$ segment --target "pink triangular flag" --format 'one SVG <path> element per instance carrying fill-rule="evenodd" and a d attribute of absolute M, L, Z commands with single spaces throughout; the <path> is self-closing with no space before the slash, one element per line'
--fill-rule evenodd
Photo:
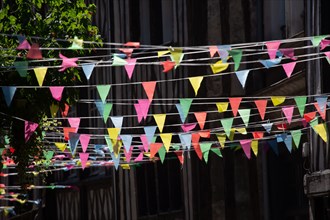
<path fill-rule="evenodd" d="M 323 53 L 328 57 L 326 58 L 330 59 L 330 51 L 326 52 Z"/>
<path fill-rule="evenodd" d="M 28 121 L 23 122 L 25 123 L 24 126 L 25 124 L 24 128 L 25 136 L 25 142 L 27 142 L 30 138 L 34 131 L 37 129 L 38 125 L 37 123 L 32 122 Z"/>
<path fill-rule="evenodd" d="M 142 85 L 145 91 L 150 102 L 153 100 L 154 93 L 156 84 L 156 81 L 149 81 L 147 82 L 142 82 Z"/>
<path fill-rule="evenodd" d="M 291 107 L 283 107 L 282 110 L 287 119 L 287 120 L 289 124 L 291 123 L 294 109 L 294 106 L 289 106 Z"/>
<path fill-rule="evenodd" d="M 29 50 L 31 47 L 27 40 L 25 39 L 26 40 L 22 41 L 16 49 L 19 50 Z"/>
<path fill-rule="evenodd" d="M 61 101 L 62 95 L 63 89 L 64 91 L 64 86 L 51 86 L 53 87 L 49 87 L 49 88 L 54 99 L 58 101 Z"/>
<path fill-rule="evenodd" d="M 181 127 L 184 132 L 187 132 L 192 130 L 196 127 L 196 123 L 191 123 L 187 124 L 182 124 Z"/>
<path fill-rule="evenodd" d="M 137 145 L 137 148 L 141 151 L 139 152 L 144 152 L 144 146 L 142 145 Z"/>
<path fill-rule="evenodd" d="M 293 60 L 297 60 L 297 59 L 294 55 L 294 49 L 292 48 L 282 48 L 284 49 L 280 49 L 280 52 L 285 56 Z"/>
<path fill-rule="evenodd" d="M 280 41 L 275 41 L 273 42 L 266 42 L 266 44 L 268 52 L 270 59 L 274 59 L 276 58 L 276 54 L 279 47 L 281 43 Z"/>
<path fill-rule="evenodd" d="M 256 100 L 254 101 L 259 112 L 261 119 L 264 120 L 266 109 L 267 104 L 267 100 Z"/>
<path fill-rule="evenodd" d="M 126 160 L 128 163 L 130 162 L 132 154 L 132 148 L 134 147 L 131 146 L 129 151 L 127 152 L 125 148 L 124 147 L 124 152 Z"/>
<path fill-rule="evenodd" d="M 137 115 L 139 124 L 141 122 L 143 118 L 143 114 L 141 110 L 141 107 L 139 103 L 137 103 L 135 104 L 134 105 Z"/>
<path fill-rule="evenodd" d="M 79 153 L 79 155 L 81 163 L 82 169 L 84 170 L 86 166 L 87 160 L 88 162 L 89 153 Z"/>
<path fill-rule="evenodd" d="M 289 62 L 291 63 L 282 64 L 283 69 L 284 69 L 286 74 L 288 78 L 290 78 L 296 64 L 296 62 Z"/>
<path fill-rule="evenodd" d="M 82 149 L 83 152 L 85 153 L 88 147 L 88 146 L 90 139 L 90 135 L 88 134 L 81 134 L 79 137 Z"/>
<path fill-rule="evenodd" d="M 145 134 L 141 134 L 143 135 L 140 135 L 140 138 L 143 145 L 144 151 L 147 152 L 149 151 L 149 144 L 148 139 Z"/>
<path fill-rule="evenodd" d="M 61 69 L 58 70 L 61 72 L 62 72 L 66 70 L 68 68 L 72 67 L 76 67 L 78 66 L 76 62 L 78 61 L 78 58 L 68 58 L 63 55 L 60 52 L 59 56 L 62 60 Z"/>
<path fill-rule="evenodd" d="M 320 44 L 321 50 L 325 49 L 326 47 L 330 45 L 330 40 L 326 39 L 322 39 Z"/>
<path fill-rule="evenodd" d="M 130 79 L 131 79 L 133 71 L 135 67 L 136 63 L 136 59 L 134 58 L 135 59 L 131 58 L 133 59 L 128 59 L 126 60 L 127 62 L 126 66 L 125 64 L 125 69 L 129 78 Z"/>
<path fill-rule="evenodd" d="M 195 112 L 194 114 L 199 125 L 201 130 L 205 129 L 204 128 L 206 118 L 207 114 L 207 112 Z"/>
<path fill-rule="evenodd" d="M 139 156 L 135 158 L 134 161 L 135 162 L 139 162 L 143 160 L 143 157 L 144 153 L 142 152 L 138 155 Z"/>
<path fill-rule="evenodd" d="M 144 119 L 148 118 L 147 117 L 150 105 L 151 102 L 147 99 L 139 99 L 138 102 L 140 106 L 141 111 L 141 115 L 142 114 Z"/>
<path fill-rule="evenodd" d="M 241 143 L 242 148 L 248 159 L 252 158 L 251 157 L 251 140 L 240 140 L 240 145 Z"/>
<path fill-rule="evenodd" d="M 237 115 L 238 110 L 240 103 L 242 99 L 243 98 L 229 98 L 229 100 L 232 110 L 234 116 L 236 117 Z"/>
<path fill-rule="evenodd" d="M 80 124 L 80 118 L 67 118 L 69 123 L 71 127 L 76 128 L 76 132 L 77 132 Z"/>
<path fill-rule="evenodd" d="M 209 49 L 211 58 L 212 56 L 213 58 L 215 54 L 218 53 L 218 47 L 216 46 L 210 46 Z"/>

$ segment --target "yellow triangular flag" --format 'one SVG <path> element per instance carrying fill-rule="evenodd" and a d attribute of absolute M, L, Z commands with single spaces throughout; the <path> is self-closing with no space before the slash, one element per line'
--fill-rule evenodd
<path fill-rule="evenodd" d="M 58 111 L 59 107 L 59 106 L 53 103 L 52 104 L 50 107 L 51 117 L 53 117 L 53 119 L 56 115 Z"/>
<path fill-rule="evenodd" d="M 158 57 L 160 57 L 164 55 L 169 53 L 171 51 L 168 50 L 164 50 L 166 51 L 158 51 Z"/>
<path fill-rule="evenodd" d="M 258 140 L 252 140 L 251 145 L 251 147 L 255 155 L 256 157 L 258 153 Z"/>
<path fill-rule="evenodd" d="M 49 68 L 45 67 L 36 67 L 38 68 L 34 68 L 34 72 L 38 82 L 39 86 L 42 86 L 45 76 L 47 72 L 47 69 Z"/>
<path fill-rule="evenodd" d="M 200 87 L 200 85 L 203 79 L 203 76 L 199 76 L 195 77 L 190 77 L 189 80 L 195 92 L 195 96 L 196 96 Z"/>
<path fill-rule="evenodd" d="M 322 124 L 320 124 L 313 126 L 314 131 L 322 138 L 324 142 L 327 142 L 327 135 L 326 126 L 323 122 Z"/>
<path fill-rule="evenodd" d="M 228 138 L 229 138 L 229 140 L 233 141 L 234 139 L 235 132 L 235 128 L 231 128 L 230 130 L 230 134 Z"/>
<path fill-rule="evenodd" d="M 225 146 L 226 138 L 226 134 L 224 133 L 222 134 L 217 134 L 217 137 L 221 147 L 222 148 L 226 147 Z"/>
<path fill-rule="evenodd" d="M 130 169 L 130 165 L 128 164 L 121 164 L 120 167 L 121 165 L 122 169 Z"/>
<path fill-rule="evenodd" d="M 108 130 L 107 128 L 110 139 L 115 140 L 117 140 L 118 136 L 120 132 L 120 128 L 108 128 Z"/>
<path fill-rule="evenodd" d="M 282 96 L 272 96 L 271 99 L 274 106 L 280 105 L 281 104 L 285 101 L 286 97 Z"/>
<path fill-rule="evenodd" d="M 229 63 L 223 63 L 222 60 L 219 61 L 214 64 L 209 65 L 211 66 L 212 71 L 214 74 L 217 73 L 221 72 L 227 69 L 229 65 Z"/>
<path fill-rule="evenodd" d="M 153 116 L 155 120 L 160 132 L 164 131 L 163 130 L 164 125 L 166 117 L 166 114 L 154 114 Z"/>
<path fill-rule="evenodd" d="M 171 60 L 175 62 L 176 64 L 177 67 L 181 62 L 183 58 L 184 54 L 182 51 L 183 51 L 182 48 L 172 48 L 172 50 L 170 50 L 171 54 Z"/>
<path fill-rule="evenodd" d="M 229 103 L 230 102 L 218 102 L 220 103 L 216 103 L 218 109 L 218 113 L 219 111 L 220 113 L 223 112 L 227 111 L 227 110 Z"/>
<path fill-rule="evenodd" d="M 160 135 L 160 136 L 164 145 L 165 148 L 168 153 L 169 149 L 169 148 L 171 144 L 172 137 L 172 133 L 163 133 L 161 134 Z"/>
<path fill-rule="evenodd" d="M 63 152 L 65 151 L 63 150 L 65 150 L 67 146 L 66 143 L 62 143 L 56 142 L 55 145 L 57 148 Z"/>
<path fill-rule="evenodd" d="M 245 134 L 243 135 L 247 134 L 247 132 L 246 128 L 242 127 L 243 128 L 235 128 L 235 130 L 241 134 Z"/>

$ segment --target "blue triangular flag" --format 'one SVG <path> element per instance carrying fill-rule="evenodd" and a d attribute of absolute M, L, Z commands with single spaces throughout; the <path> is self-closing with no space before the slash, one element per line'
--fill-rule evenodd
<path fill-rule="evenodd" d="M 246 81 L 246 80 L 248 76 L 250 70 L 241 70 L 243 71 L 239 71 L 235 72 L 237 77 L 241 84 L 244 89 Z"/>
<path fill-rule="evenodd" d="M 130 150 L 131 145 L 133 137 L 131 136 L 133 135 L 120 135 L 120 137 L 122 141 L 126 151 L 129 152 Z"/>
<path fill-rule="evenodd" d="M 110 117 L 112 122 L 116 129 L 117 128 L 121 128 L 122 126 L 123 120 L 123 116 L 112 116 Z"/>
<path fill-rule="evenodd" d="M 79 141 L 80 134 L 71 132 L 69 132 L 69 144 L 72 155 L 74 154 Z"/>
<path fill-rule="evenodd" d="M 153 139 L 157 126 L 145 126 L 144 129 L 144 131 L 146 135 L 147 139 L 149 143 L 153 143 Z"/>
<path fill-rule="evenodd" d="M 260 60 L 259 60 L 261 64 L 263 64 L 267 69 L 273 67 L 275 65 L 279 64 L 281 62 L 281 58 L 278 58 L 276 59 Z"/>
<path fill-rule="evenodd" d="M 175 104 L 180 116 L 181 121 L 183 124 L 185 120 L 185 116 L 182 109 L 181 105 L 178 103 L 176 104 Z"/>
<path fill-rule="evenodd" d="M 326 108 L 327 102 L 327 98 L 329 97 L 325 96 L 319 96 L 314 99 L 317 101 L 317 102 L 321 112 L 325 112 L 324 111 Z"/>
<path fill-rule="evenodd" d="M 95 66 L 95 64 L 83 64 L 82 67 L 84 73 L 87 79 L 88 80 L 89 80 Z"/>
<path fill-rule="evenodd" d="M 271 148 L 277 156 L 279 155 L 278 144 L 277 146 L 277 142 L 274 138 L 274 140 L 267 141 L 267 142 Z"/>
<path fill-rule="evenodd" d="M 11 103 L 13 98 L 16 91 L 16 87 L 10 86 L 3 86 L 2 89 L 6 103 L 8 107 L 9 107 Z"/>
<path fill-rule="evenodd" d="M 112 151 L 111 156 L 113 161 L 116 169 L 117 170 L 119 165 L 120 159 L 120 153 L 119 153 L 117 158 L 113 152 Z"/>
<path fill-rule="evenodd" d="M 104 111 L 104 103 L 101 101 L 96 101 L 94 102 L 98 110 L 100 115 L 103 117 Z"/>
<path fill-rule="evenodd" d="M 283 141 L 287 138 L 287 134 L 285 133 L 281 133 L 283 134 L 278 134 L 276 135 L 277 141 L 278 143 L 283 142 L 285 142 Z"/>
<path fill-rule="evenodd" d="M 191 147 L 192 134 L 188 133 L 182 133 L 184 134 L 179 134 L 180 140 L 183 148 L 187 148 L 189 151 Z"/>
<path fill-rule="evenodd" d="M 291 153 L 292 149 L 292 136 L 291 135 L 287 135 L 286 139 L 284 139 L 284 142 L 286 146 L 290 153 Z"/>
<path fill-rule="evenodd" d="M 262 124 L 262 125 L 267 132 L 268 133 L 270 133 L 273 123 L 267 122 L 269 123 L 266 123 Z"/>

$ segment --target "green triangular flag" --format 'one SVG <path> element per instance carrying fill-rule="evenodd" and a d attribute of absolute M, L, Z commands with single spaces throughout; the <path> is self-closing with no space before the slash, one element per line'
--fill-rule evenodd
<path fill-rule="evenodd" d="M 299 148 L 299 146 L 302 134 L 301 130 L 292 130 L 291 133 L 293 140 L 295 144 L 296 148 Z"/>
<path fill-rule="evenodd" d="M 180 149 L 180 145 L 178 144 L 172 144 L 171 147 L 176 151 L 178 151 Z"/>
<path fill-rule="evenodd" d="M 127 61 L 115 55 L 114 55 L 113 59 L 112 66 L 125 66 L 127 63 Z"/>
<path fill-rule="evenodd" d="M 21 77 L 25 77 L 27 76 L 28 62 L 26 61 L 16 61 L 15 60 L 14 65 L 17 71 Z"/>
<path fill-rule="evenodd" d="M 320 46 L 319 45 L 321 41 L 322 40 L 328 36 L 326 35 L 322 35 L 318 36 L 314 36 L 311 40 L 312 43 L 314 47 Z"/>
<path fill-rule="evenodd" d="M 105 123 L 106 123 L 112 109 L 113 105 L 112 103 L 107 103 L 104 105 L 103 118 Z"/>
<path fill-rule="evenodd" d="M 180 104 L 185 118 L 186 118 L 189 112 L 190 107 L 193 100 L 194 99 L 190 99 L 186 98 L 184 99 L 180 99 Z"/>
<path fill-rule="evenodd" d="M 236 72 L 239 68 L 242 57 L 242 50 L 231 50 L 227 52 L 229 52 L 229 53 L 232 57 L 234 61 L 235 66 L 234 70 L 235 69 Z"/>
<path fill-rule="evenodd" d="M 173 48 L 171 49 L 170 50 L 171 56 L 171 60 L 175 62 L 176 64 L 177 67 L 181 62 L 183 58 L 184 55 L 182 51 L 182 48 Z"/>
<path fill-rule="evenodd" d="M 307 97 L 305 96 L 299 96 L 294 98 L 298 109 L 301 116 L 302 117 L 303 117 L 306 103 L 307 101 Z"/>
<path fill-rule="evenodd" d="M 220 120 L 226 134 L 228 138 L 230 137 L 230 133 L 233 122 L 233 119 L 235 118 L 225 118 Z"/>
<path fill-rule="evenodd" d="M 111 140 L 109 136 L 105 136 L 105 139 L 110 152 L 113 152 L 113 145 Z"/>
<path fill-rule="evenodd" d="M 202 154 L 203 152 L 203 157 L 206 163 L 208 162 L 209 149 L 210 151 L 212 144 L 213 143 L 200 143 L 200 147 Z"/>
<path fill-rule="evenodd" d="M 103 103 L 107 102 L 106 101 L 106 99 L 110 90 L 111 86 L 112 85 L 98 85 L 97 88 L 99 95 Z"/>
<path fill-rule="evenodd" d="M 160 158 L 161 162 L 162 164 L 165 158 L 166 150 L 164 146 L 163 146 L 158 150 L 158 154 Z"/>
<path fill-rule="evenodd" d="M 219 148 L 211 148 L 211 152 L 212 151 L 220 157 L 223 157 L 221 152 Z"/>
<path fill-rule="evenodd" d="M 248 127 L 248 125 L 250 117 L 250 111 L 252 110 L 248 109 L 239 109 L 238 111 L 246 127 Z"/>
<path fill-rule="evenodd" d="M 311 125 L 309 126 L 313 127 L 318 124 L 318 117 L 316 117 L 308 123 Z"/>
<path fill-rule="evenodd" d="M 54 151 L 43 151 L 44 156 L 46 160 L 51 160 L 54 154 Z"/>

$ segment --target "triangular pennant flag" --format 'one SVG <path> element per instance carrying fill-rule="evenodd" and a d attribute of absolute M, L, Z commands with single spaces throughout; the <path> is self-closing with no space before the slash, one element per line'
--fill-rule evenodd
<path fill-rule="evenodd" d="M 184 118 L 186 118 L 189 112 L 191 104 L 193 100 L 194 99 L 185 98 L 183 99 L 178 100 L 180 101 L 180 103 L 184 116 Z"/>
<path fill-rule="evenodd" d="M 158 153 L 161 163 L 163 163 L 165 158 L 166 152 L 166 150 L 164 146 L 162 147 L 158 150 Z"/>
<path fill-rule="evenodd" d="M 26 56 L 29 59 L 43 59 L 42 54 L 39 48 L 39 44 L 35 43 L 33 43 Z"/>
<path fill-rule="evenodd" d="M 169 148 L 171 144 L 172 137 L 172 133 L 164 133 L 160 134 L 160 136 L 164 145 L 164 148 L 165 146 L 167 153 L 169 150 Z"/>
<path fill-rule="evenodd" d="M 67 117 L 69 110 L 70 106 L 66 103 L 64 103 L 64 109 L 61 108 L 60 111 L 61 109 L 61 113 L 62 117 Z"/>
<path fill-rule="evenodd" d="M 222 158 L 223 157 L 221 152 L 219 148 L 211 148 L 212 153 L 213 152 L 217 155 Z"/>
<path fill-rule="evenodd" d="M 162 143 L 151 143 L 150 146 L 150 159 L 154 158 L 155 155 L 163 145 Z"/>
<path fill-rule="evenodd" d="M 311 121 L 315 118 L 316 114 L 315 110 L 314 112 L 310 112 L 303 115 L 305 116 L 303 116 L 306 121 L 306 122 L 310 122 Z"/>
<path fill-rule="evenodd" d="M 81 134 L 79 138 L 81 144 L 82 150 L 85 154 L 86 151 L 90 140 L 90 135 L 88 134 Z"/>
<path fill-rule="evenodd" d="M 144 129 L 144 131 L 146 135 L 147 139 L 149 143 L 152 143 L 153 138 L 156 130 L 157 126 L 145 126 Z"/>
<path fill-rule="evenodd" d="M 63 152 L 64 152 L 67 146 L 66 143 L 63 143 L 55 142 L 55 146 L 60 150 Z"/>
<path fill-rule="evenodd" d="M 107 145 L 110 152 L 113 152 L 113 145 L 111 140 L 109 136 L 106 136 L 104 137 Z"/>
<path fill-rule="evenodd" d="M 273 151 L 277 156 L 279 155 L 279 151 L 278 147 L 277 142 L 276 140 L 269 140 L 271 141 L 267 141 L 267 142 Z"/>
<path fill-rule="evenodd" d="M 76 132 L 77 132 L 80 124 L 80 118 L 67 118 L 70 125 L 70 127 L 76 128 Z"/>
<path fill-rule="evenodd" d="M 112 103 L 108 103 L 104 104 L 104 106 L 102 102 L 101 101 L 101 105 L 103 105 L 103 115 L 104 123 L 107 123 L 107 120 L 109 116 L 112 109 L 113 105 Z"/>
<path fill-rule="evenodd" d="M 11 103 L 16 91 L 16 87 L 12 86 L 3 86 L 2 89 L 5 100 L 6 103 L 8 107 L 12 104 Z"/>
<path fill-rule="evenodd" d="M 228 138 L 230 135 L 230 131 L 233 123 L 233 119 L 235 118 L 222 118 L 224 119 L 220 119 L 222 125 L 227 136 Z"/>
<path fill-rule="evenodd" d="M 259 139 L 263 138 L 264 134 L 264 132 L 262 131 L 256 131 L 252 132 L 254 139 Z"/>
<path fill-rule="evenodd" d="M 56 115 L 58 111 L 59 107 L 59 106 L 53 103 L 52 103 L 50 107 L 51 118 L 52 116 L 54 118 Z"/>
<path fill-rule="evenodd" d="M 236 75 L 243 88 L 245 88 L 245 84 L 250 70 L 241 70 L 243 71 L 239 71 L 235 72 Z"/>
<path fill-rule="evenodd" d="M 127 62 L 126 66 L 125 64 L 125 69 L 127 73 L 129 79 L 131 79 L 132 75 L 133 72 L 136 64 L 136 59 L 131 58 L 126 60 Z"/>
<path fill-rule="evenodd" d="M 314 105 L 317 110 L 318 111 L 320 115 L 323 120 L 326 120 L 326 110 L 325 112 L 326 108 L 324 108 L 324 112 L 323 110 L 322 112 L 317 102 L 315 102 Z"/>
<path fill-rule="evenodd" d="M 120 155 L 118 154 L 117 156 L 114 152 L 110 152 L 112 153 L 110 154 L 116 170 L 118 169 L 120 161 Z"/>
<path fill-rule="evenodd" d="M 199 76 L 195 77 L 189 77 L 189 80 L 194 90 L 195 94 L 196 97 L 198 92 L 198 91 L 200 87 L 200 85 L 203 79 L 203 76 Z"/>
<path fill-rule="evenodd" d="M 163 70 L 164 73 L 168 72 L 174 68 L 176 64 L 174 64 L 176 63 L 169 60 L 166 61 L 162 62 Z"/>
<path fill-rule="evenodd" d="M 145 134 L 141 134 L 143 135 L 140 135 L 140 137 L 142 144 L 143 147 L 143 151 L 148 152 L 149 150 L 149 142 L 147 136 Z"/>
<path fill-rule="evenodd" d="M 62 97 L 63 89 L 64 91 L 64 86 L 53 86 L 49 87 L 49 88 L 53 98 L 58 101 L 61 101 Z"/>
<path fill-rule="evenodd" d="M 203 157 L 206 163 L 208 162 L 208 157 L 210 149 L 211 149 L 212 143 L 200 143 L 200 148 L 203 155 Z"/>
<path fill-rule="evenodd" d="M 120 132 L 120 128 L 109 128 L 107 129 L 110 139 L 117 141 L 118 136 Z"/>
<path fill-rule="evenodd" d="M 45 160 L 49 161 L 53 158 L 54 154 L 54 151 L 48 150 L 50 151 L 43 151 L 43 154 L 45 158 Z"/>
<path fill-rule="evenodd" d="M 121 129 L 122 127 L 123 120 L 123 116 L 112 116 L 110 117 L 113 124 L 115 128 L 117 128 Z"/>
<path fill-rule="evenodd" d="M 290 78 L 296 64 L 296 62 L 289 62 L 291 63 L 282 64 L 283 69 L 284 69 L 286 74 L 288 78 Z"/>
<path fill-rule="evenodd" d="M 219 113 L 220 112 L 221 113 L 227 111 L 229 103 L 230 102 L 220 102 L 216 103 L 216 105 Z"/>
<path fill-rule="evenodd" d="M 292 130 L 291 133 L 292 137 L 296 147 L 297 149 L 299 146 L 302 134 L 301 130 Z"/>
<path fill-rule="evenodd" d="M 245 127 L 248 127 L 248 124 L 249 122 L 251 109 L 239 109 L 238 111 L 245 125 Z"/>
<path fill-rule="evenodd" d="M 75 151 L 79 141 L 80 134 L 71 132 L 69 132 L 69 144 L 72 156 L 73 155 L 75 154 Z"/>
<path fill-rule="evenodd" d="M 182 147 L 188 149 L 189 151 L 191 147 L 192 135 L 193 134 L 187 133 L 181 133 L 183 134 L 179 134 L 180 142 L 181 140 Z"/>
<path fill-rule="evenodd" d="M 267 100 L 256 100 L 254 101 L 259 112 L 261 119 L 264 120 L 266 110 L 267 104 Z"/>
<path fill-rule="evenodd" d="M 128 153 L 130 150 L 130 149 L 132 142 L 133 136 L 131 135 L 120 135 L 120 137 L 123 143 L 125 149 Z"/>
<path fill-rule="evenodd" d="M 298 109 L 301 116 L 302 117 L 303 117 L 306 103 L 307 101 L 307 97 L 305 96 L 297 96 L 299 97 L 295 97 L 294 99 L 296 103 Z"/>
<path fill-rule="evenodd" d="M 68 58 L 63 55 L 60 52 L 59 56 L 62 60 L 61 69 L 59 69 L 59 72 L 64 72 L 67 68 L 76 67 L 78 66 L 76 62 L 78 61 L 78 58 Z"/>
<path fill-rule="evenodd" d="M 229 100 L 233 114 L 236 118 L 238 110 L 241 100 L 243 99 L 241 98 L 229 98 Z"/>
<path fill-rule="evenodd" d="M 46 75 L 47 71 L 48 68 L 46 67 L 38 67 L 33 69 L 38 82 L 39 86 L 42 86 L 43 84 L 44 79 Z"/>
<path fill-rule="evenodd" d="M 160 132 L 164 131 L 163 130 L 164 125 L 166 117 L 166 114 L 155 114 L 153 115 L 154 119 L 155 120 Z"/>
<path fill-rule="evenodd" d="M 284 56 L 289 58 L 293 60 L 297 60 L 297 59 L 294 54 L 294 49 L 292 48 L 282 48 L 284 49 L 280 49 L 280 51 Z"/>
<path fill-rule="evenodd" d="M 292 152 L 292 136 L 291 135 L 287 135 L 287 136 L 284 140 L 284 142 L 287 148 L 290 153 Z"/>
<path fill-rule="evenodd" d="M 200 137 L 205 138 L 210 138 L 210 130 L 203 130 L 205 131 L 200 131 L 198 132 L 200 136 Z"/>
<path fill-rule="evenodd" d="M 281 58 L 275 58 L 277 59 L 269 60 L 259 60 L 262 65 L 264 65 L 264 67 L 268 69 L 280 63 L 281 62 Z"/>
<path fill-rule="evenodd" d="M 240 140 L 240 143 L 244 152 L 248 159 L 252 158 L 251 157 L 251 140 Z"/>
<path fill-rule="evenodd" d="M 272 96 L 271 99 L 274 106 L 277 106 L 281 104 L 285 101 L 286 97 L 282 96 Z"/>
<path fill-rule="evenodd" d="M 177 156 L 181 164 L 183 165 L 184 162 L 184 158 L 183 151 L 175 151 L 175 153 Z"/>
<path fill-rule="evenodd" d="M 315 117 L 314 119 L 309 122 L 311 128 L 312 127 L 313 127 L 319 123 L 318 117 Z"/>
<path fill-rule="evenodd" d="M 97 108 L 100 115 L 103 116 L 104 112 L 104 107 L 106 106 L 102 103 L 104 102 L 98 101 L 96 101 L 94 102 Z"/>
<path fill-rule="evenodd" d="M 30 44 L 29 43 L 25 38 L 22 42 L 20 42 L 19 46 L 15 49 L 19 50 L 30 50 L 31 48 Z"/>
<path fill-rule="evenodd" d="M 262 125 L 268 134 L 269 133 L 270 133 L 273 123 L 269 122 L 267 123 L 262 124 Z"/>
<path fill-rule="evenodd" d="M 311 40 L 312 43 L 314 47 L 315 47 L 319 46 L 320 42 L 325 38 L 328 36 L 324 35 L 321 35 L 319 36 L 314 36 Z"/>
<path fill-rule="evenodd" d="M 199 133 L 192 133 L 192 144 L 195 150 L 195 152 L 200 160 L 202 160 L 203 154 L 202 154 L 199 142 L 200 137 Z"/>
<path fill-rule="evenodd" d="M 76 131 L 76 129 L 71 127 L 63 127 L 64 140 L 68 141 L 69 139 L 69 133 L 75 133 Z"/>
<path fill-rule="evenodd" d="M 67 49 L 83 49 L 83 39 L 79 39 L 76 35 L 72 41 L 72 45 Z"/>
<path fill-rule="evenodd" d="M 146 119 L 148 115 L 149 108 L 151 103 L 150 100 L 146 99 L 138 99 L 138 103 L 140 108 L 140 112 L 145 120 L 146 120 Z"/>
<path fill-rule="evenodd" d="M 251 144 L 251 148 L 253 152 L 255 155 L 256 157 L 258 154 L 258 140 L 252 140 Z"/>
<path fill-rule="evenodd" d="M 171 52 L 168 50 L 164 50 L 166 51 L 159 51 L 157 52 L 158 56 L 159 57 L 160 57 L 169 53 Z"/>
<path fill-rule="evenodd" d="M 36 123 L 28 121 L 25 121 L 24 124 L 25 143 L 29 140 L 34 131 L 36 130 L 39 125 Z"/>
<path fill-rule="evenodd" d="M 150 102 L 153 100 L 154 93 L 156 85 L 156 81 L 149 81 L 147 82 L 142 82 L 142 85 L 148 98 Z"/>
<path fill-rule="evenodd" d="M 15 61 L 14 64 L 16 71 L 19 73 L 20 77 L 26 77 L 27 75 L 28 66 L 28 62 L 26 61 Z"/>
<path fill-rule="evenodd" d="M 89 154 L 90 153 L 79 153 L 80 160 L 82 169 L 84 170 L 86 166 L 88 160 Z"/>
<path fill-rule="evenodd" d="M 229 65 L 228 63 L 223 63 L 221 59 L 220 61 L 219 61 L 215 63 L 210 65 L 211 68 L 213 73 L 216 74 L 214 73 L 219 73 L 227 69 Z"/>
<path fill-rule="evenodd" d="M 214 57 L 215 54 L 218 53 L 218 47 L 216 46 L 209 46 L 210 56 L 211 58 Z"/>
<path fill-rule="evenodd" d="M 330 51 L 326 52 L 323 53 L 326 55 L 326 58 L 329 64 L 330 64 Z"/>
<path fill-rule="evenodd" d="M 327 133 L 326 124 L 324 123 L 320 124 L 319 124 L 312 126 L 315 132 L 321 137 L 324 142 L 327 142 Z"/>
<path fill-rule="evenodd" d="M 232 49 L 231 48 L 229 45 L 219 45 L 218 48 L 218 52 L 221 59 L 224 63 L 227 62 L 228 56 L 229 55 L 228 51 Z"/>
<path fill-rule="evenodd" d="M 183 52 L 182 48 L 171 48 L 170 52 L 171 54 L 171 60 L 175 62 L 176 66 L 178 66 L 181 62 L 184 56 L 184 52 L 183 54 L 182 50 Z"/>
<path fill-rule="evenodd" d="M 111 88 L 111 85 L 97 85 L 96 88 L 97 86 L 97 90 L 101 99 L 103 103 L 106 103 L 106 99 L 108 95 Z"/>
<path fill-rule="evenodd" d="M 135 103 L 134 105 L 137 115 L 138 119 L 138 123 L 140 123 L 142 120 L 144 115 L 142 111 L 141 107 L 139 103 Z"/>
<path fill-rule="evenodd" d="M 128 164 L 131 160 L 132 152 L 133 154 L 132 148 L 132 146 L 129 151 L 126 151 L 126 149 L 124 149 L 125 159 L 126 157 L 126 162 L 128 162 Z"/>
<path fill-rule="evenodd" d="M 93 64 L 82 64 L 81 66 L 85 75 L 87 80 L 89 80 L 93 71 L 93 70 L 95 66 L 95 64 L 91 63 Z"/>
<path fill-rule="evenodd" d="M 134 160 L 134 162 L 138 162 L 143 160 L 143 156 L 144 154 L 142 151 Z"/>
<path fill-rule="evenodd" d="M 235 130 L 241 134 L 245 134 L 243 135 L 247 134 L 247 132 L 246 128 L 242 127 L 243 128 L 237 128 L 233 129 Z"/>
<path fill-rule="evenodd" d="M 280 41 L 274 41 L 272 42 L 266 42 L 266 44 L 268 52 L 270 59 L 275 59 L 277 51 L 281 43 Z"/>
<path fill-rule="evenodd" d="M 205 129 L 204 128 L 205 122 L 207 116 L 207 112 L 194 112 L 194 114 L 199 125 L 201 130 Z"/>
<path fill-rule="evenodd" d="M 320 112 L 324 112 L 326 109 L 327 102 L 328 96 L 319 96 L 314 99 L 317 101 L 317 102 L 320 109 Z"/>
<path fill-rule="evenodd" d="M 114 55 L 113 58 L 112 66 L 125 66 L 128 62 L 125 60 L 116 55 Z"/>
<path fill-rule="evenodd" d="M 242 50 L 232 50 L 228 51 L 229 53 L 232 57 L 234 61 L 234 69 L 236 72 L 239 68 L 242 57 Z"/>
<path fill-rule="evenodd" d="M 190 123 L 186 124 L 182 124 L 181 127 L 184 132 L 188 132 L 192 130 L 196 127 L 196 123 Z"/>
<path fill-rule="evenodd" d="M 289 124 L 291 124 L 293 114 L 294 108 L 295 107 L 292 106 L 288 107 L 283 107 L 282 110 Z"/>
<path fill-rule="evenodd" d="M 330 45 L 330 40 L 324 39 L 322 39 L 320 44 L 321 50 L 324 50 L 326 47 Z"/>

